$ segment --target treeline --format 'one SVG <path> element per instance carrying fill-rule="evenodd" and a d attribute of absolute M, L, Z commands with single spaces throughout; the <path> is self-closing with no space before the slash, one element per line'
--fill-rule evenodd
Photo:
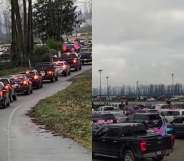
<path fill-rule="evenodd" d="M 118 96 L 124 96 L 137 97 L 142 96 L 153 97 L 170 96 L 168 97 L 175 95 L 175 96 L 184 95 L 184 85 L 180 84 L 168 85 L 161 84 L 155 85 L 156 84 L 151 84 L 149 85 L 139 85 L 138 87 L 132 86 L 125 86 L 125 85 L 121 87 L 109 87 L 109 95 Z M 93 94 L 94 96 L 99 95 L 99 89 L 97 88 L 93 88 Z M 107 95 L 107 89 L 105 88 L 103 89 L 102 90 L 102 95 Z"/>
<path fill-rule="evenodd" d="M 79 15 L 76 10 L 76 7 L 73 0 L 38 0 L 33 2 L 33 0 L 10 0 L 11 22 L 11 58 L 13 65 L 20 66 L 30 65 L 30 62 L 45 56 L 39 54 L 43 51 L 47 51 L 47 49 L 40 49 L 40 51 L 34 49 L 34 37 L 39 38 L 42 42 L 46 43 L 50 40 L 60 42 L 60 47 L 63 41 L 62 36 L 63 34 L 68 35 L 66 34 L 71 34 L 74 29 L 76 25 L 80 25 L 81 22 L 78 18 Z M 37 52 L 39 55 L 35 55 Z"/>

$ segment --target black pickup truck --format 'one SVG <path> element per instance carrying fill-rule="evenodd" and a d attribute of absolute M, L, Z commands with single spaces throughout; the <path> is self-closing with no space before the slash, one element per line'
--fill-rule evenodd
<path fill-rule="evenodd" d="M 170 135 L 162 136 L 155 134 L 151 133 L 147 133 L 147 132 L 144 125 L 143 124 L 135 123 L 122 123 L 120 124 L 112 124 L 100 126 L 99 125 L 95 126 L 94 124 L 92 132 L 93 142 L 92 152 L 93 156 L 93 157 L 100 156 L 106 157 L 119 158 L 123 160 L 124 161 L 134 161 L 148 159 L 148 158 L 152 159 L 156 161 L 160 161 L 164 159 L 164 157 L 168 155 L 172 152 L 173 146 L 173 141 L 171 136 Z"/>

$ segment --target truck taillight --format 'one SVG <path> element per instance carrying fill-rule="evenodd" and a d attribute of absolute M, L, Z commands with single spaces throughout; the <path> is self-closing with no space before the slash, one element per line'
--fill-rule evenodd
<path fill-rule="evenodd" d="M 36 74 L 34 77 L 35 80 L 39 78 Z"/>
<path fill-rule="evenodd" d="M 24 86 L 25 85 L 28 85 L 28 81 L 24 80 L 26 81 L 23 81 Z"/>
<path fill-rule="evenodd" d="M 175 141 L 175 135 L 171 135 L 171 144 L 174 145 Z"/>
<path fill-rule="evenodd" d="M 146 150 L 147 152 L 147 144 L 145 140 L 140 140 L 139 145 L 139 147 L 142 153 L 143 151 L 143 154 Z"/>

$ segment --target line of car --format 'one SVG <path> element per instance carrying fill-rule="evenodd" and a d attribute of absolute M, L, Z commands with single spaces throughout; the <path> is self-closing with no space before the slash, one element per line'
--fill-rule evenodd
<path fill-rule="evenodd" d="M 93 147 L 92 149 L 93 153 L 93 157 L 102 156 L 116 158 L 120 158 L 124 161 L 135 161 L 150 158 L 156 161 L 160 161 L 164 159 L 164 157 L 169 155 L 173 151 L 174 147 L 176 132 L 175 134 L 175 129 L 171 123 L 168 123 L 166 119 L 158 113 L 149 111 L 143 112 L 136 112 L 132 114 L 126 112 L 121 110 L 116 107 L 110 106 L 103 106 L 92 112 L 92 118 L 93 124 L 92 128 L 93 134 Z"/>

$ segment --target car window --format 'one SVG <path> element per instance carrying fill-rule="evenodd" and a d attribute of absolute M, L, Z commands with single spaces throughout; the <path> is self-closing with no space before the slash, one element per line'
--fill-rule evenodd
<path fill-rule="evenodd" d="M 112 127 L 114 128 L 109 128 L 105 135 L 103 136 L 108 137 L 119 137 L 121 134 L 121 129 L 120 128 L 116 128 Z"/>
<path fill-rule="evenodd" d="M 0 82 L 0 90 L 2 90 L 4 86 L 2 82 Z"/>
<path fill-rule="evenodd" d="M 178 118 L 174 119 L 172 123 L 183 123 L 184 122 L 184 118 Z"/>

